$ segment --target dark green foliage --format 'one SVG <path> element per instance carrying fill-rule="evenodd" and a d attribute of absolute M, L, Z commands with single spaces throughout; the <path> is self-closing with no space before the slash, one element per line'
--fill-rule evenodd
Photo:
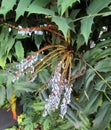
<path fill-rule="evenodd" d="M 111 58 L 111 0 L 60 0 L 56 1 L 46 0 L 1 0 L 0 17 L 0 107 L 8 107 L 14 92 L 17 99 L 18 97 L 23 107 L 23 112 L 18 118 L 18 128 L 13 127 L 13 130 L 19 129 L 30 130 L 38 129 L 43 130 L 107 130 L 111 129 Z M 20 79 L 15 82 L 12 82 L 15 74 L 15 72 L 19 73 L 20 70 L 16 71 L 18 62 L 33 54 L 42 48 L 51 45 L 57 45 L 58 47 L 61 45 L 65 46 L 66 45 L 74 52 L 72 63 L 72 72 L 70 76 L 74 80 L 70 82 L 73 84 L 70 104 L 68 106 L 68 110 L 63 120 L 59 115 L 59 110 L 52 111 L 45 117 L 42 116 L 44 111 L 44 106 L 51 92 L 51 88 L 46 87 L 48 82 L 53 74 L 57 65 L 61 59 L 62 52 L 57 55 L 51 47 L 46 50 L 41 52 L 38 58 L 41 61 L 37 67 L 36 70 L 41 67 L 35 74 L 35 81 L 31 82 L 27 80 L 32 74 L 24 72 L 24 76 L 20 77 Z M 37 35 L 35 32 L 37 28 L 41 32 Z M 51 57 L 52 55 L 47 56 L 51 51 L 55 57 Z M 45 26 L 50 25 L 49 28 Z M 86 73 L 82 73 L 83 70 Z M 45 61 L 43 58 L 46 57 Z M 73 77 L 76 75 L 78 77 Z M 27 68 L 30 70 L 30 67 Z M 65 76 L 68 77 L 68 74 Z M 24 31 L 21 33 L 20 31 Z M 77 72 L 80 71 L 81 73 Z"/>

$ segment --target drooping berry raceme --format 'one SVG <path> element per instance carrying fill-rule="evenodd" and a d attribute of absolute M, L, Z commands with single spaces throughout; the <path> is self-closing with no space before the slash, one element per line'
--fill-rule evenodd
<path fill-rule="evenodd" d="M 68 86 L 66 78 L 64 81 L 61 81 L 61 75 L 62 77 L 61 73 L 56 70 L 54 73 L 54 74 L 51 78 L 48 84 L 49 85 L 47 86 L 52 88 L 51 94 L 49 95 L 49 99 L 48 99 L 46 104 L 45 106 L 45 110 L 43 114 L 43 116 L 45 116 L 51 111 L 49 110 L 54 110 L 59 108 L 59 104 L 60 106 L 60 116 L 63 118 L 67 111 L 67 106 L 70 102 L 71 93 L 72 89 L 71 86 L 72 88 L 72 84 L 69 86 Z"/>
<path fill-rule="evenodd" d="M 29 56 L 25 59 L 23 59 L 20 63 L 16 65 L 16 67 L 11 68 L 16 70 L 14 70 L 14 73 L 15 77 L 14 75 L 12 82 L 14 83 L 17 79 L 18 81 L 20 77 L 22 77 L 27 74 L 31 74 L 28 79 L 28 81 L 32 80 L 30 81 L 33 82 L 35 78 L 35 76 L 41 68 L 45 66 L 45 65 L 47 66 L 51 64 L 51 62 L 50 64 L 52 58 L 57 57 L 58 54 L 59 56 L 58 50 L 61 51 L 63 51 L 61 50 L 66 48 L 62 46 L 52 45 L 48 45 L 50 46 L 47 46 L 39 50 L 33 55 Z M 48 49 L 51 49 L 49 48 L 56 49 L 51 52 L 47 54 L 47 55 L 42 58 L 38 60 L 38 55 L 44 51 Z"/>
<path fill-rule="evenodd" d="M 27 57 L 28 58 L 23 60 L 18 64 L 16 66 L 17 71 L 15 72 L 16 74 L 13 79 L 12 81 L 13 83 L 17 80 L 20 80 L 18 79 L 28 73 L 32 73 L 30 74 L 34 73 L 34 69 L 35 69 L 34 65 L 38 60 L 38 53 L 35 55 L 34 55 Z M 30 69 L 27 71 L 27 70 L 29 67 Z"/>
<path fill-rule="evenodd" d="M 12 81 L 13 83 L 19 79 L 21 77 L 27 74 L 31 74 L 31 76 L 27 75 L 29 76 L 28 81 L 33 82 L 35 79 L 36 78 L 35 75 L 36 74 L 40 71 L 39 70 L 45 66 L 49 66 L 49 65 L 53 64 L 52 59 L 57 57 L 59 60 L 60 61 L 56 68 L 56 69 L 53 75 L 50 79 L 47 85 L 48 88 L 52 87 L 51 88 L 51 95 L 50 93 L 48 100 L 47 98 L 47 102 L 45 106 L 44 116 L 48 114 L 50 111 L 51 110 L 59 109 L 60 107 L 60 116 L 63 118 L 67 111 L 67 106 L 70 102 L 71 93 L 72 89 L 71 90 L 72 85 L 70 82 L 71 71 L 72 65 L 72 51 L 68 50 L 67 51 L 67 47 L 54 45 L 55 46 L 47 46 L 37 51 L 35 55 L 30 56 L 23 60 L 18 64 L 16 66 L 17 72 L 16 70 L 15 75 Z M 41 52 L 45 50 L 50 49 L 50 48 L 55 50 L 50 52 L 45 56 L 41 59 L 38 60 L 38 56 Z M 61 54 L 63 55 L 60 55 Z"/>
<path fill-rule="evenodd" d="M 60 110 L 60 112 L 61 110 L 60 115 L 62 118 L 62 120 L 67 111 L 67 105 L 70 104 L 71 97 L 72 87 L 72 83 L 70 86 L 66 86 L 65 89 L 64 97 L 63 97 Z"/>
<path fill-rule="evenodd" d="M 13 83 L 21 77 L 28 73 L 32 74 L 32 77 L 30 78 L 29 78 L 31 83 L 32 82 L 35 80 L 36 76 L 36 75 L 33 76 L 33 74 L 38 73 L 38 71 L 46 65 L 47 66 L 52 64 L 54 63 L 50 61 L 52 60 L 50 59 L 57 58 L 59 59 L 56 61 L 61 61 L 58 65 L 53 75 L 49 81 L 47 87 L 51 87 L 51 94 L 50 94 L 46 104 L 45 106 L 45 110 L 43 116 L 45 116 L 52 110 L 58 109 L 60 106 L 60 115 L 63 119 L 67 111 L 68 105 L 69 104 L 70 104 L 72 88 L 71 80 L 72 80 L 70 76 L 71 76 L 72 63 L 73 55 L 74 52 L 73 49 L 68 48 L 68 46 L 60 45 L 50 45 L 43 48 L 38 51 L 39 53 L 36 53 L 37 55 L 30 56 L 26 59 L 23 60 L 18 64 L 16 66 L 17 71 L 15 72 L 16 74 L 13 79 L 12 81 Z M 50 26 L 54 28 L 50 28 L 47 24 L 46 27 L 39 27 L 23 28 L 20 26 L 16 28 L 14 26 L 14 28 L 18 30 L 18 34 L 25 35 L 30 35 L 33 33 L 37 35 L 43 35 L 43 30 L 45 30 L 53 33 L 63 38 L 63 36 L 59 33 L 55 31 L 58 28 L 54 26 Z M 50 52 L 41 59 L 38 62 L 38 55 L 40 53 L 45 50 L 50 49 L 48 48 L 55 49 Z M 75 80 L 75 77 L 79 77 L 85 73 L 79 72 L 78 74 L 74 76 L 74 78 Z M 77 58 L 75 57 L 75 61 L 77 59 L 79 58 L 81 59 L 77 53 L 75 56 L 77 55 Z M 9 33 L 13 27 L 9 25 Z M 37 62 L 39 63 L 38 65 Z M 62 67 L 62 71 L 61 69 Z"/>

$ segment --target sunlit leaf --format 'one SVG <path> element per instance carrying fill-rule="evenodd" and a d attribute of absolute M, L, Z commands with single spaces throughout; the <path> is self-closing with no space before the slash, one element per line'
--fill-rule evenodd
<path fill-rule="evenodd" d="M 4 56 L 0 58 L 0 65 L 4 70 L 4 68 L 6 64 L 6 56 Z"/>
<path fill-rule="evenodd" d="M 107 12 L 105 12 L 101 15 L 105 17 L 111 15 L 111 11 Z"/>

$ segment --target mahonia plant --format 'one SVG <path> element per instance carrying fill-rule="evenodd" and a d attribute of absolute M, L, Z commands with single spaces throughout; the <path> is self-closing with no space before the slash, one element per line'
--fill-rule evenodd
<path fill-rule="evenodd" d="M 52 88 L 51 93 L 49 96 L 49 99 L 45 99 L 47 100 L 47 104 L 45 106 L 45 110 L 43 115 L 45 116 L 50 110 L 54 110 L 59 108 L 60 101 L 61 103 L 61 109 L 60 116 L 63 118 L 67 111 L 67 106 L 70 102 L 72 87 L 73 86 L 71 82 L 75 79 L 85 74 L 86 66 L 86 65 L 80 54 L 78 52 L 74 52 L 72 48 L 68 45 L 67 45 L 68 43 L 66 41 L 66 46 L 62 45 L 54 45 L 46 46 L 37 51 L 34 55 L 29 56 L 25 59 L 24 59 L 18 64 L 14 67 L 10 69 L 10 71 L 15 68 L 16 71 L 14 71 L 14 76 L 12 80 L 12 83 L 15 83 L 20 78 L 25 76 L 25 75 L 29 74 L 28 81 L 33 82 L 36 78 L 37 73 L 43 68 L 45 67 L 46 68 L 47 66 L 51 68 L 54 63 L 55 62 L 51 59 L 56 59 L 57 63 L 56 62 L 55 70 L 53 73 L 46 86 Z M 84 67 L 82 71 L 81 70 L 81 65 L 79 65 L 78 70 L 78 71 L 73 77 L 72 74 L 72 62 L 77 62 L 75 61 L 79 60 L 84 63 Z M 41 58 L 40 59 L 38 58 L 40 53 L 47 50 L 48 49 L 52 49 L 48 54 Z M 63 95 L 63 100 L 62 98 Z M 75 56 L 77 57 L 74 57 Z"/>
<path fill-rule="evenodd" d="M 111 53 L 111 38 L 110 34 L 111 30 L 110 24 L 111 6 L 111 0 L 52 0 L 10 0 L 12 1 L 1 0 L 0 3 L 0 72 L 0 106 L 3 107 L 7 106 L 12 111 L 14 120 L 17 120 L 16 105 L 17 100 L 20 100 L 23 106 L 23 119 L 21 122 L 21 129 L 36 129 L 52 130 L 65 129 L 90 130 L 104 129 L 102 130 L 110 129 L 111 123 L 110 113 L 111 109 Z M 60 125 L 62 121 L 63 125 Z M 54 125 L 53 121 L 56 122 Z"/>

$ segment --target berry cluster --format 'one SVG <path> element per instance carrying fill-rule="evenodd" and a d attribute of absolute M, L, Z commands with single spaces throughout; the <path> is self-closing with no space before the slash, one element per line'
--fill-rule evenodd
<path fill-rule="evenodd" d="M 46 104 L 45 106 L 45 110 L 43 116 L 46 116 L 50 110 L 53 110 L 58 109 L 59 105 L 60 104 L 61 104 L 60 109 L 60 116 L 63 118 L 67 111 L 67 106 L 70 102 L 71 93 L 72 89 L 72 87 L 71 89 L 72 85 L 71 83 L 70 86 L 68 86 L 66 78 L 64 81 L 61 81 L 61 73 L 60 73 L 57 71 L 56 70 L 53 76 L 52 76 L 48 84 L 48 88 L 49 87 L 51 86 L 52 90 L 50 96 L 49 94 L 49 99 L 48 99 Z M 63 95 L 63 99 L 62 97 Z"/>
<path fill-rule="evenodd" d="M 20 80 L 18 79 L 26 74 L 31 73 L 31 74 L 34 73 L 34 69 L 35 69 L 34 65 L 38 60 L 38 52 L 36 55 L 28 56 L 27 59 L 22 60 L 19 64 L 16 65 L 16 67 L 17 71 L 15 72 L 16 74 L 13 79 L 12 81 L 13 83 L 17 80 Z"/>
<path fill-rule="evenodd" d="M 18 34 L 21 34 L 22 36 L 25 35 L 30 35 L 30 37 L 32 33 L 36 34 L 37 35 L 43 35 L 43 31 L 39 30 L 31 31 L 26 30 L 28 31 L 21 30 L 18 30 Z"/>

